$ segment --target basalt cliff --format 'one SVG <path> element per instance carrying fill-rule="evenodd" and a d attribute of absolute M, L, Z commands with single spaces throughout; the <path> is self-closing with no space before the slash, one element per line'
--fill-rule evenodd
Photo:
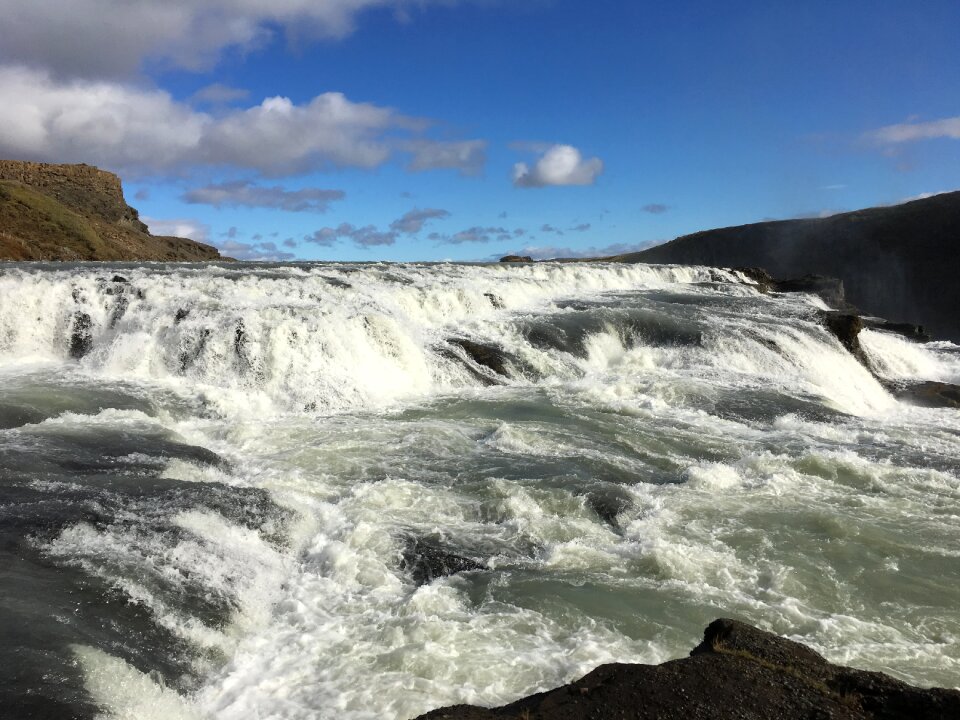
<path fill-rule="evenodd" d="M 933 337 L 960 341 L 960 192 L 951 192 L 892 206 L 870 208 L 821 218 L 765 222 L 698 232 L 646 250 L 605 259 L 629 262 L 696 264 L 726 267 L 762 267 L 774 277 L 794 278 L 812 274 L 841 279 L 848 301 L 866 313 L 896 321 L 922 322 Z"/>
<path fill-rule="evenodd" d="M 113 174 L 85 164 L 53 164 L 6 160 L 0 160 L 0 260 L 17 261 L 205 261 L 223 259 L 215 247 L 183 238 L 151 235 L 148 228 L 139 218 L 137 210 L 125 203 L 120 178 Z"/>

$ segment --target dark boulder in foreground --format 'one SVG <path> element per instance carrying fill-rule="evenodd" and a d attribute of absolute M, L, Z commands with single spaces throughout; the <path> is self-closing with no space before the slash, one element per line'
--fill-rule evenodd
<path fill-rule="evenodd" d="M 501 258 L 499 262 L 503 263 L 518 262 L 522 262 L 526 263 L 533 262 L 532 256 L 508 255 Z"/>
<path fill-rule="evenodd" d="M 810 648 L 734 620 L 718 619 L 706 628 L 703 641 L 688 657 L 659 665 L 611 664 L 600 666 L 579 680 L 550 691 L 533 695 L 501 708 L 489 709 L 463 705 L 439 709 L 420 716 L 420 720 L 490 720 L 513 718 L 528 720 L 578 720 L 590 718 L 631 718 L 637 720 L 762 720 L 773 718 L 836 720 L 943 720 L 960 717 L 960 690 L 916 688 L 886 675 L 831 664 Z"/>

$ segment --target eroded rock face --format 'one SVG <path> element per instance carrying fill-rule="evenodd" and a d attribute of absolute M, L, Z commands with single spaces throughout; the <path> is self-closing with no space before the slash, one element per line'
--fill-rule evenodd
<path fill-rule="evenodd" d="M 438 709 L 421 716 L 419 720 L 489 720 L 511 718 L 530 720 L 579 720 L 589 718 L 631 718 L 635 720 L 767 720 L 774 718 L 821 720 L 943 720 L 960 717 L 960 690 L 916 688 L 883 674 L 834 665 L 808 647 L 734 620 L 718 619 L 705 629 L 703 641 L 685 658 L 657 665 L 625 664 L 604 664 L 580 679 L 557 689 L 525 698 L 504 707 L 491 709 L 462 705 Z"/>

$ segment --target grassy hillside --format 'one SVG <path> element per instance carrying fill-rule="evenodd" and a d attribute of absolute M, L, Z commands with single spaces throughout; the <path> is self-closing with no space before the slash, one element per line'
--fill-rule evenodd
<path fill-rule="evenodd" d="M 110 260 L 202 261 L 222 259 L 215 248 L 189 239 L 153 236 L 139 219 L 137 211 L 125 203 L 119 179 L 114 175 L 86 165 L 54 165 L 0 160 L 0 260 L 20 261 L 51 260 L 65 261 Z"/>

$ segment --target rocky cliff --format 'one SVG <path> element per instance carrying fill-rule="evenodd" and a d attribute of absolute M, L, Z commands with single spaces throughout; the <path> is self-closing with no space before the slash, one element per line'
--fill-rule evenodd
<path fill-rule="evenodd" d="M 960 192 L 951 192 L 899 205 L 866 209 L 823 218 L 767 222 L 698 232 L 641 252 L 608 258 L 629 262 L 701 264 L 730 267 L 745 266 L 762 267 L 775 277 L 799 277 L 810 273 L 841 278 L 849 301 L 867 313 L 895 320 L 923 323 L 934 337 L 960 340 Z"/>
<path fill-rule="evenodd" d="M 47 260 L 76 261 L 87 260 L 202 261 L 222 259 L 215 247 L 183 238 L 153 236 L 139 218 L 137 210 L 125 203 L 120 178 L 113 174 L 88 165 L 66 165 L 0 160 L 0 260 Z"/>

